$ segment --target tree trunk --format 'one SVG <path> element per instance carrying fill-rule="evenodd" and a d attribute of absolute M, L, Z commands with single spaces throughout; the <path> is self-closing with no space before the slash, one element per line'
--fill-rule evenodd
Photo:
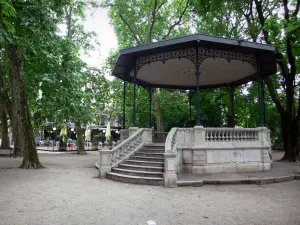
<path fill-rule="evenodd" d="M 12 95 L 13 101 L 13 112 L 16 111 L 17 118 L 19 130 L 20 144 L 21 148 L 23 151 L 23 161 L 20 167 L 25 169 L 32 168 L 42 168 L 42 165 L 40 164 L 35 143 L 33 128 L 31 122 L 31 117 L 30 112 L 27 101 L 26 90 L 26 85 L 22 65 L 21 58 L 18 51 L 17 47 L 13 45 L 9 45 L 5 48 L 9 59 L 11 88 Z"/>
<path fill-rule="evenodd" d="M 16 96 L 12 96 L 12 100 L 10 100 L 8 90 L 9 90 L 4 80 L 4 75 L 0 69 L 0 89 L 2 89 L 2 92 L 0 96 L 0 101 L 2 101 L 3 107 L 4 108 L 5 108 L 11 123 L 12 131 L 12 137 L 14 144 L 14 156 L 22 156 L 20 142 L 19 130 L 17 114 L 17 110 L 15 109 L 13 110 L 13 102 L 17 101 L 16 100 Z M 9 69 L 10 82 L 12 83 L 12 71 Z M 15 106 L 17 104 L 15 103 L 14 103 Z"/>
<path fill-rule="evenodd" d="M 18 125 L 17 111 L 15 108 L 10 114 L 11 125 L 12 129 L 12 134 L 14 145 L 14 157 L 18 157 L 17 156 L 21 157 L 23 152 L 21 146 L 20 128 Z M 10 106 L 13 107 L 13 104 Z"/>
<path fill-rule="evenodd" d="M 1 144 L 0 148 L 3 149 L 8 149 L 10 146 L 9 142 L 8 129 L 7 115 L 6 115 L 5 111 L 0 109 L 1 110 L 0 114 L 1 124 Z"/>
<path fill-rule="evenodd" d="M 160 103 L 159 99 L 157 95 L 157 91 L 154 89 L 152 97 L 153 97 L 155 113 L 157 129 L 158 132 L 164 132 L 164 129 L 162 116 L 161 112 Z"/>
<path fill-rule="evenodd" d="M 67 149 L 67 137 L 64 137 L 60 136 L 59 141 L 59 151 L 66 151 Z"/>
<path fill-rule="evenodd" d="M 81 126 L 81 123 L 79 122 L 75 122 L 75 125 L 77 137 L 77 148 L 78 154 L 82 155 L 86 154 L 84 144 L 83 134 Z"/>
<path fill-rule="evenodd" d="M 284 125 L 283 124 L 284 128 L 283 132 L 284 144 L 285 152 L 284 157 L 280 160 L 283 161 L 289 161 L 294 162 L 298 160 L 299 160 L 300 137 L 299 127 L 300 123 L 300 121 L 287 121 L 292 119 L 286 118 L 285 118 Z"/>

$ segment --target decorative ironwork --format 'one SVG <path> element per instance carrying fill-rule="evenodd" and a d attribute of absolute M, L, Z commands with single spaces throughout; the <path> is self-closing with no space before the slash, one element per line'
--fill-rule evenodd
<path fill-rule="evenodd" d="M 188 48 L 184 49 L 181 49 L 167 52 L 149 55 L 147 56 L 138 57 L 136 61 L 136 69 L 137 73 L 140 69 L 140 68 L 147 64 L 151 64 L 149 63 L 160 61 L 164 63 L 168 60 L 171 59 L 179 58 L 184 58 L 189 59 L 195 66 L 196 62 L 196 48 Z"/>
<path fill-rule="evenodd" d="M 216 49 L 207 48 L 199 47 L 198 50 L 199 57 L 198 58 L 199 62 L 199 66 L 205 59 L 210 58 L 224 58 L 229 62 L 232 60 L 239 60 L 243 62 L 247 62 L 251 65 L 252 65 L 255 70 L 257 70 L 257 64 L 255 55 L 250 53 L 243 53 L 239 52 L 231 51 Z"/>
<path fill-rule="evenodd" d="M 154 62 L 160 61 L 164 63 L 169 59 L 182 58 L 189 59 L 196 67 L 197 63 L 197 57 L 196 48 L 187 48 L 183 49 L 175 50 L 172 51 L 154 54 L 138 57 L 136 60 L 136 73 L 145 65 Z M 246 53 L 231 51 L 210 48 L 198 47 L 198 60 L 199 66 L 206 58 L 225 58 L 229 62 L 232 60 L 239 60 L 244 62 L 248 62 L 257 71 L 257 64 L 255 55 L 250 53 Z"/>

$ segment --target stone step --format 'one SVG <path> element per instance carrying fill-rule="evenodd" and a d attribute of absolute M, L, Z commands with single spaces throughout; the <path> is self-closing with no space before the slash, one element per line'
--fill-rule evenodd
<path fill-rule="evenodd" d="M 130 160 L 126 160 L 125 159 L 124 164 L 131 164 L 135 165 L 148 166 L 162 167 L 164 166 L 164 162 L 160 162 L 146 161 L 137 160 L 129 159 Z"/>
<path fill-rule="evenodd" d="M 144 146 L 158 147 L 165 147 L 165 144 L 163 143 L 153 143 L 151 144 L 147 144 Z"/>
<path fill-rule="evenodd" d="M 151 177 L 158 177 L 162 178 L 163 176 L 163 172 L 157 172 L 147 171 L 133 170 L 118 168 L 112 168 L 112 172 L 123 174 L 134 176 Z"/>
<path fill-rule="evenodd" d="M 135 156 L 139 156 L 152 157 L 164 157 L 164 154 L 162 153 L 154 153 L 143 151 L 139 151 L 135 153 Z"/>
<path fill-rule="evenodd" d="M 156 153 L 164 153 L 165 151 L 166 150 L 156 149 L 142 149 L 138 152 L 142 151 L 141 152 Z"/>
<path fill-rule="evenodd" d="M 143 148 L 147 148 L 156 149 L 165 149 L 165 147 L 163 146 L 150 146 L 144 145 Z"/>
<path fill-rule="evenodd" d="M 164 162 L 164 158 L 162 157 L 153 157 L 137 156 L 133 156 L 129 158 L 133 160 L 147 161 L 160 162 Z"/>
<path fill-rule="evenodd" d="M 148 166 L 135 165 L 131 164 L 119 164 L 118 168 L 129 169 L 134 170 L 149 171 L 158 172 L 162 172 L 164 171 L 164 167 Z"/>
<path fill-rule="evenodd" d="M 135 176 L 128 175 L 111 172 L 107 172 L 106 175 L 107 178 L 112 180 L 117 181 L 128 183 L 139 184 L 158 185 L 162 185 L 163 183 L 163 178 L 153 177 Z"/>
<path fill-rule="evenodd" d="M 143 148 L 147 148 L 156 149 L 165 149 L 165 146 L 154 146 L 144 145 Z"/>

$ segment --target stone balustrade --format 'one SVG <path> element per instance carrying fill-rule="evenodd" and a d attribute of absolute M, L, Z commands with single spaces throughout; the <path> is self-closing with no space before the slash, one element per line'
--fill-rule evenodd
<path fill-rule="evenodd" d="M 117 166 L 125 160 L 129 158 L 133 153 L 139 149 L 144 145 L 152 142 L 152 129 L 146 128 L 129 128 L 131 134 L 130 137 L 118 144 L 117 146 L 110 150 L 109 149 L 105 149 L 99 150 L 100 155 L 99 168 L 99 176 L 101 177 L 105 177 L 106 173 L 107 172 L 111 171 L 111 168 Z"/>
<path fill-rule="evenodd" d="M 176 173 L 183 171 L 200 174 L 211 173 L 236 172 L 245 172 L 269 170 L 271 165 L 271 151 L 270 132 L 266 127 L 254 128 L 205 128 L 201 126 L 196 126 L 193 128 L 173 128 L 169 133 L 166 140 L 165 151 L 165 161 L 164 184 L 168 187 L 176 186 L 177 181 L 177 177 Z"/>
<path fill-rule="evenodd" d="M 121 142 L 127 139 L 128 137 L 129 139 L 129 129 L 121 129 L 120 132 L 120 140 Z"/>
<path fill-rule="evenodd" d="M 205 142 L 236 142 L 251 141 L 249 142 L 255 141 L 253 142 L 258 141 L 258 139 L 259 129 L 235 128 L 205 128 Z"/>
<path fill-rule="evenodd" d="M 167 187 L 173 187 L 177 186 L 176 163 L 177 152 L 176 151 L 176 135 L 178 128 L 172 128 L 168 135 L 166 139 L 165 145 L 164 162 L 164 186 Z"/>

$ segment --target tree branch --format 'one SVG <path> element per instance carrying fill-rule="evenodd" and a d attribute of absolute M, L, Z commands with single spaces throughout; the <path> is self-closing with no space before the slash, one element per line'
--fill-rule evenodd
<path fill-rule="evenodd" d="M 295 17 L 298 15 L 300 6 L 300 0 L 297 0 L 297 2 L 295 10 L 292 16 Z"/>
<path fill-rule="evenodd" d="M 171 32 L 175 27 L 181 23 L 182 19 L 182 18 L 184 15 L 187 9 L 189 4 L 189 0 L 187 0 L 186 5 L 184 9 L 181 13 L 178 19 L 174 24 L 169 27 L 167 34 L 163 36 L 162 40 L 163 40 L 167 39 Z"/>
<path fill-rule="evenodd" d="M 119 15 L 121 19 L 127 27 L 128 27 L 134 38 L 136 40 L 138 44 L 141 44 L 142 43 L 138 36 L 134 31 L 133 29 L 129 24 L 122 14 L 120 9 L 119 14 Z"/>
<path fill-rule="evenodd" d="M 293 77 L 295 77 L 296 73 L 296 62 L 295 58 L 293 54 L 292 47 L 292 41 L 290 35 L 291 34 L 286 34 L 286 44 L 288 60 L 290 65 L 290 75 Z M 289 17 L 288 1 L 287 0 L 283 0 L 284 6 L 284 16 L 286 21 L 288 22 L 290 18 Z M 285 25 L 285 29 L 287 26 L 288 25 Z"/>
<path fill-rule="evenodd" d="M 281 103 L 277 94 L 273 85 L 273 84 L 272 80 L 268 77 L 266 79 L 265 77 L 265 82 L 267 86 L 271 97 L 276 106 L 276 107 L 278 110 L 281 116 L 282 119 L 285 115 L 285 111 Z"/>
<path fill-rule="evenodd" d="M 251 0 L 249 7 L 249 11 L 248 13 L 244 12 L 243 11 L 244 16 L 246 19 L 248 26 L 249 27 L 251 26 L 252 22 L 250 18 L 252 16 L 253 10 L 253 1 Z M 250 33 L 250 37 L 251 36 L 253 42 L 256 42 L 257 41 L 257 37 L 254 33 Z"/>
<path fill-rule="evenodd" d="M 263 31 L 264 37 L 265 40 L 267 44 L 271 44 L 269 40 L 269 35 L 267 30 L 265 29 L 264 28 L 265 22 L 265 18 L 263 14 L 262 6 L 262 2 L 258 0 L 254 0 L 256 7 L 256 8 L 258 15 L 262 31 Z"/>
<path fill-rule="evenodd" d="M 152 12 L 151 21 L 148 33 L 148 42 L 151 43 L 152 36 L 152 32 L 155 21 L 156 11 L 158 0 L 154 0 L 154 8 Z M 150 19 L 149 20 L 150 22 Z"/>

